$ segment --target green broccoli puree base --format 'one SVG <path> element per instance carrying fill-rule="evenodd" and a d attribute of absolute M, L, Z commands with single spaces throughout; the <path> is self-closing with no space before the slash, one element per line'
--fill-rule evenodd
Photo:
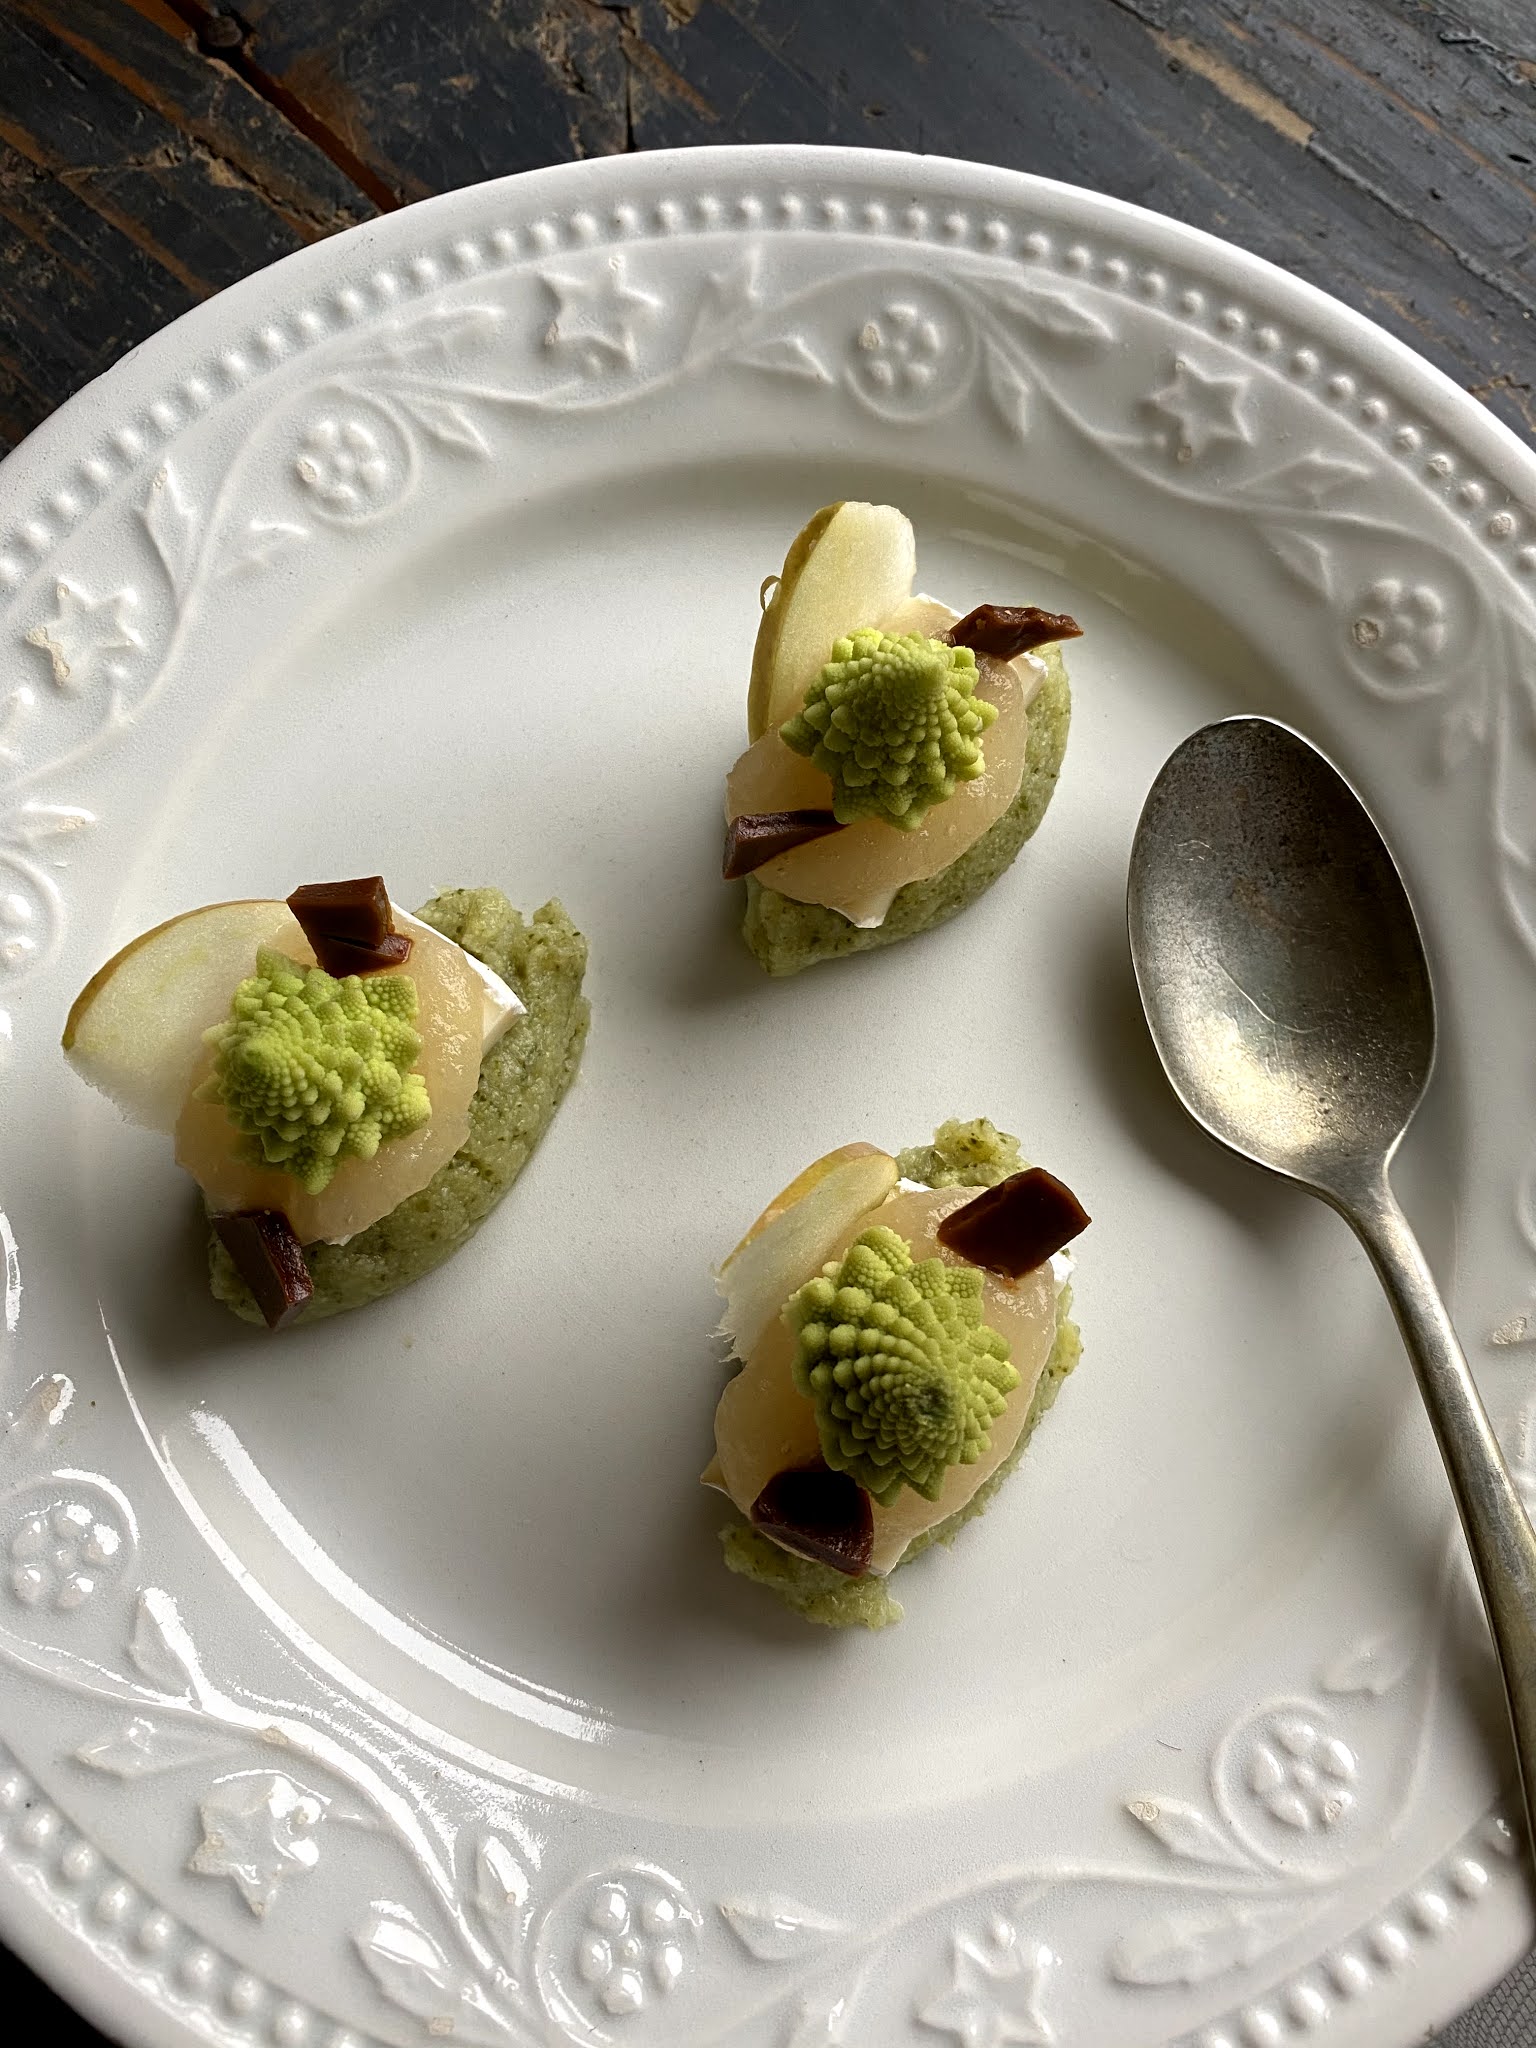
<path fill-rule="evenodd" d="M 1024 1169 L 1018 1138 L 998 1129 L 987 1117 L 968 1120 L 950 1119 L 939 1126 L 930 1145 L 902 1149 L 896 1157 L 899 1176 L 935 1189 L 959 1186 L 990 1188 Z"/>
<path fill-rule="evenodd" d="M 873 1576 L 852 1578 L 825 1565 L 790 1554 L 748 1524 L 733 1524 L 720 1532 L 727 1568 L 770 1589 L 806 1620 L 829 1627 L 879 1629 L 902 1620 L 904 1609 L 889 1593 L 889 1580 Z M 1076 1367 L 1081 1353 L 1080 1329 L 1069 1317 L 1071 1287 L 1058 1296 L 1056 1338 L 1034 1392 L 1019 1439 L 1011 1453 L 965 1506 L 912 1540 L 896 1568 L 900 1570 L 936 1542 L 949 1545 L 967 1522 L 982 1514 L 1020 1460 L 1041 1420 L 1054 1404 L 1063 1382 Z"/>
<path fill-rule="evenodd" d="M 443 892 L 421 908 L 417 915 L 488 965 L 512 986 L 527 1007 L 483 1058 L 465 1143 L 420 1191 L 343 1245 L 313 1244 L 305 1250 L 315 1294 L 296 1322 L 315 1321 L 381 1299 L 425 1275 L 465 1244 L 519 1175 L 571 1083 L 586 1039 L 591 1007 L 581 993 L 588 945 L 558 902 L 549 902 L 526 920 L 498 890 L 486 888 Z M 262 1323 L 261 1314 L 219 1239 L 209 1232 L 210 1283 L 214 1296 L 247 1322 Z"/>
<path fill-rule="evenodd" d="M 1067 744 L 1071 704 L 1070 686 L 1059 644 L 1053 643 L 1037 651 L 1048 672 L 1030 707 L 1025 770 L 1015 802 L 966 853 L 933 876 L 907 884 L 897 893 L 881 926 L 866 931 L 825 906 L 798 902 L 764 886 L 754 875 L 746 877 L 747 907 L 742 929 L 749 949 L 771 976 L 786 977 L 824 960 L 893 943 L 930 928 L 963 910 L 997 881 L 1041 823 L 1058 780 Z"/>

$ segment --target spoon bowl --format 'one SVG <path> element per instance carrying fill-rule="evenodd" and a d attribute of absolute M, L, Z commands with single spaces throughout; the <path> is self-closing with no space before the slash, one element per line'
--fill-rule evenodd
<path fill-rule="evenodd" d="M 1430 1269 L 1387 1180 L 1390 1161 L 1430 1079 L 1436 1044 L 1430 968 L 1406 889 L 1377 827 L 1343 776 L 1306 740 L 1277 721 L 1245 716 L 1202 728 L 1176 750 L 1153 784 L 1134 839 L 1127 895 L 1133 966 L 1154 1041 L 1175 1090 L 1193 1117 L 1226 1146 L 1326 1198 L 1355 1229 L 1393 1306 L 1448 1471 L 1500 1661 L 1529 1828 L 1536 1839 L 1536 1541 Z"/>
<path fill-rule="evenodd" d="M 1160 1056 L 1186 1109 L 1214 1136 L 1243 1155 L 1331 1197 L 1356 1176 L 1360 1160 L 1390 1157 L 1427 1087 L 1436 1050 L 1433 995 L 1419 929 L 1400 875 L 1374 824 L 1348 783 L 1322 754 L 1284 724 L 1243 716 L 1205 727 L 1183 743 L 1162 769 L 1143 808 L 1132 857 L 1128 909 L 1132 957 L 1141 998 Z"/>

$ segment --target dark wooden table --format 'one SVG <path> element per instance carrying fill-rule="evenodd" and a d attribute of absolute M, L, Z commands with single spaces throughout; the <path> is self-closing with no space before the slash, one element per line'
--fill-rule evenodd
<path fill-rule="evenodd" d="M 1536 0 L 312 0 L 247 0 L 227 10 L 192 0 L 0 0 L 0 443 L 13 444 L 69 394 L 166 321 L 264 263 L 378 213 L 454 186 L 570 157 L 722 141 L 850 142 L 981 159 L 1089 185 L 1216 231 L 1333 292 L 1409 342 L 1533 443 L 1536 436 Z M 1448 2033 L 1447 2048 L 1529 2048 L 1536 2039 L 1536 1979 Z M 48 2000 L 28 2036 L 58 2048 L 85 2048 L 99 2037 Z M 26 1974 L 0 1956 L 0 2014 L 27 1994 Z"/>

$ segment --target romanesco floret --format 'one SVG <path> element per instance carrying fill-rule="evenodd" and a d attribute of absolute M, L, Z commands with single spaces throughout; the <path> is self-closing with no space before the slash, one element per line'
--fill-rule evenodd
<path fill-rule="evenodd" d="M 1025 1168 L 1018 1139 L 998 1129 L 989 1119 L 982 1117 L 969 1120 L 949 1119 L 935 1130 L 932 1145 L 909 1147 L 897 1154 L 897 1167 L 901 1177 L 936 1189 L 954 1186 L 992 1187 Z"/>
<path fill-rule="evenodd" d="M 951 1266 L 937 1256 L 917 1263 L 908 1244 L 889 1227 L 875 1226 L 862 1233 L 839 1263 L 830 1263 L 787 1302 L 783 1317 L 797 1338 L 792 1370 L 797 1386 L 815 1405 L 823 1458 L 832 1469 L 849 1473 L 881 1505 L 890 1506 L 904 1485 L 935 1501 L 950 1466 L 975 1462 L 990 1446 L 989 1428 L 1020 1381 L 1004 1338 L 981 1321 L 983 1277 L 977 1268 Z"/>
<path fill-rule="evenodd" d="M 833 781 L 833 813 L 842 825 L 873 816 L 901 829 L 915 829 L 934 805 L 951 797 L 959 781 L 975 779 L 985 772 L 981 736 L 997 716 L 996 706 L 975 695 L 976 661 L 973 651 L 914 634 L 896 635 L 863 628 L 837 643 L 799 712 L 780 729 L 780 737 L 793 750 L 806 756 Z"/>
<path fill-rule="evenodd" d="M 274 1166 L 292 1175 L 311 1196 L 322 1193 L 345 1157 L 373 1158 L 381 1143 L 409 1134 L 427 1120 L 431 1107 L 424 1078 L 410 1070 L 420 1053 L 415 983 L 404 973 L 334 978 L 317 967 L 304 967 L 271 949 L 260 948 L 255 975 L 239 983 L 228 1019 L 203 1034 L 215 1053 L 213 1072 L 198 1091 L 203 1099 L 221 1102 L 231 1122 L 247 1141 L 241 1153 L 254 1164 Z"/>

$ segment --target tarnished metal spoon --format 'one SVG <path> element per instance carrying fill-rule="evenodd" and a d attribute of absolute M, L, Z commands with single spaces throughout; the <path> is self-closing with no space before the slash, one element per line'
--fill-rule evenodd
<path fill-rule="evenodd" d="M 1153 783 L 1136 831 L 1129 872 L 1128 921 L 1134 970 L 1153 1039 L 1176 1093 L 1195 1120 L 1230 1149 L 1320 1195 L 1349 1221 L 1370 1257 L 1395 1312 L 1447 1469 L 1501 1663 L 1529 1827 L 1536 1841 L 1536 1540 L 1423 1253 L 1389 1186 L 1388 1166 L 1429 1082 L 1436 1047 L 1433 993 L 1420 933 L 1402 878 L 1376 826 L 1350 785 L 1317 749 L 1282 723 L 1242 716 L 1203 727 L 1176 750 Z"/>

